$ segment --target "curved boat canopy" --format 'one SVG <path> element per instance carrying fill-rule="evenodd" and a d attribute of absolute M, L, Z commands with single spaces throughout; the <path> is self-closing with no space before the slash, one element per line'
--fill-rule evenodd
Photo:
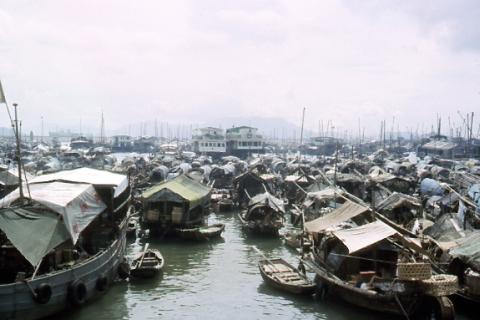
<path fill-rule="evenodd" d="M 352 228 L 346 229 L 337 230 L 332 232 L 336 238 L 337 238 L 347 247 L 349 254 L 351 254 L 383 240 L 398 233 L 397 231 L 381 221 L 378 220 L 371 223 Z"/>
<path fill-rule="evenodd" d="M 114 188 L 114 197 L 116 197 L 122 193 L 128 186 L 128 179 L 125 175 L 113 173 L 107 171 L 88 168 L 73 169 L 75 170 L 62 171 L 55 173 L 39 176 L 29 181 L 29 183 L 32 184 L 42 183 L 55 181 L 59 181 L 75 183 L 86 183 L 95 186 L 110 186 Z"/>
<path fill-rule="evenodd" d="M 72 243 L 76 244 L 82 231 L 100 214 L 108 207 L 102 200 L 92 185 L 81 183 L 69 183 L 54 181 L 56 182 L 30 184 L 25 196 L 35 203 L 40 204 L 45 208 L 37 207 L 17 208 L 13 206 L 20 197 L 18 188 L 0 201 L 0 228 L 7 236 L 12 243 L 32 265 L 36 265 L 47 252 L 66 240 L 71 239 Z"/>
<path fill-rule="evenodd" d="M 342 206 L 327 214 L 314 220 L 305 223 L 305 228 L 307 232 L 314 233 L 319 233 L 331 227 L 339 224 L 352 218 L 369 211 L 369 208 L 355 203 L 350 201 L 346 201 Z"/>
<path fill-rule="evenodd" d="M 181 175 L 172 180 L 161 183 L 146 190 L 142 195 L 143 200 L 147 202 L 167 201 L 178 202 L 183 202 L 185 201 L 189 203 L 190 209 L 210 201 L 210 196 L 211 188 L 204 185 L 185 175 Z"/>

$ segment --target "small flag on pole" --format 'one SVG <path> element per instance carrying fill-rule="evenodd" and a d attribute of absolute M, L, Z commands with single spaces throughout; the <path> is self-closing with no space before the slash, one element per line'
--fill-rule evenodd
<path fill-rule="evenodd" d="M 1 80 L 0 83 L 0 103 L 6 103 L 6 101 L 5 97 L 1 83 Z"/>

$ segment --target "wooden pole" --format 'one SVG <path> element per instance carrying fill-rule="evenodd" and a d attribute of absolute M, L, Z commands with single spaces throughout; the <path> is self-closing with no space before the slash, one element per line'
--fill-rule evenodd
<path fill-rule="evenodd" d="M 303 143 L 303 138 L 304 124 L 305 112 L 306 108 L 305 107 L 303 108 L 302 117 L 301 131 L 300 140 L 300 145 L 304 144 Z"/>
<path fill-rule="evenodd" d="M 15 134 L 16 142 L 17 160 L 18 172 L 19 192 L 20 200 L 23 201 L 24 197 L 23 189 L 22 185 L 21 158 L 20 137 L 19 127 L 18 122 L 18 113 L 17 108 L 18 104 L 17 103 L 13 103 L 15 119 L 14 121 L 15 123 Z"/>

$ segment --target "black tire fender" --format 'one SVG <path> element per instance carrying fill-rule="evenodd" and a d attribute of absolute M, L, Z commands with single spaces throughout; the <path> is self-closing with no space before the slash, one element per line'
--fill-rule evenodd
<path fill-rule="evenodd" d="M 86 301 L 87 297 L 87 288 L 85 284 L 82 280 L 75 280 L 69 285 L 68 292 L 68 297 L 71 303 L 75 305 L 80 305 L 84 303 Z"/>
<path fill-rule="evenodd" d="M 95 288 L 99 291 L 102 292 L 106 290 L 108 288 L 109 282 L 108 276 L 104 273 L 100 275 L 96 282 Z"/>
<path fill-rule="evenodd" d="M 306 274 L 306 269 L 303 263 L 301 261 L 296 269 L 304 275 Z"/>
<path fill-rule="evenodd" d="M 129 277 L 130 273 L 130 267 L 128 263 L 129 262 L 124 261 L 119 264 L 117 270 L 118 277 L 123 280 L 127 279 Z"/>
<path fill-rule="evenodd" d="M 36 288 L 35 288 L 33 297 L 36 302 L 40 304 L 44 304 L 48 303 L 52 295 L 52 289 L 50 285 L 46 283 L 42 283 Z"/>
<path fill-rule="evenodd" d="M 320 279 L 320 277 L 316 276 L 314 281 L 315 283 L 316 289 L 315 287 L 316 298 L 321 301 L 325 300 L 328 294 L 328 286 L 325 282 Z"/>

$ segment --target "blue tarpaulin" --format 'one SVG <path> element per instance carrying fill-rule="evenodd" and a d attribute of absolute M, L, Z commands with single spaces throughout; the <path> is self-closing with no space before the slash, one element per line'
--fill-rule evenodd
<path fill-rule="evenodd" d="M 476 204 L 477 205 L 476 212 L 480 212 L 480 184 L 473 184 L 469 189 L 468 194 L 469 196 Z"/>
<path fill-rule="evenodd" d="M 433 196 L 434 195 L 441 196 L 444 194 L 444 190 L 441 186 L 439 182 L 433 179 L 427 178 L 426 178 L 421 181 L 420 188 L 421 193 Z"/>

